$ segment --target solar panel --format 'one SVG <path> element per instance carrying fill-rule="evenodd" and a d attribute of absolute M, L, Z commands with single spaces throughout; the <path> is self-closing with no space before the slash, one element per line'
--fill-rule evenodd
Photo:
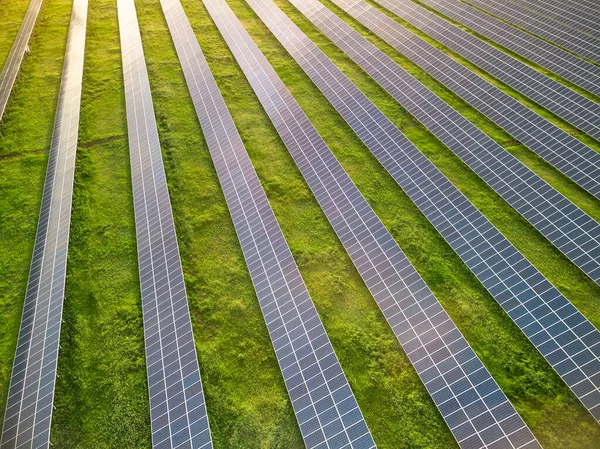
<path fill-rule="evenodd" d="M 160 0 L 207 143 L 237 232 L 263 314 L 306 447 L 311 448 L 374 448 L 375 444 L 310 296 L 251 162 L 179 0 Z"/>
<path fill-rule="evenodd" d="M 9 98 L 27 48 L 27 44 L 29 40 L 39 13 L 43 0 L 31 0 L 14 42 L 0 74 L 0 121 L 2 118 Z"/>
<path fill-rule="evenodd" d="M 37 231 L 16 351 L 11 377 L 0 445 L 0 449 L 27 448 L 35 449 L 48 448 L 50 443 L 50 432 L 63 306 L 73 183 L 78 132 L 87 18 L 87 0 L 74 0 L 61 84 Z"/>
<path fill-rule="evenodd" d="M 295 162 L 414 366 L 456 439 L 463 448 L 499 447 L 540 448 L 539 444 L 427 286 L 353 183 L 238 20 L 223 0 L 206 0 L 205 5 L 241 67 Z M 264 13 L 273 19 L 267 24 L 282 23 L 282 16 L 270 10 Z M 298 38 L 287 30 L 291 40 Z M 257 7 L 257 2 L 251 2 L 252 7 Z"/>
<path fill-rule="evenodd" d="M 576 12 L 580 10 L 583 13 L 597 17 L 600 17 L 600 11 L 598 11 L 597 4 L 594 3 L 594 0 L 567 0 L 560 2 L 556 0 L 546 0 L 542 1 L 534 2 L 541 7 L 548 5 L 563 5 L 566 10 L 572 11 Z"/>
<path fill-rule="evenodd" d="M 564 8 L 574 11 L 580 10 L 585 13 L 595 17 L 600 17 L 600 12 L 597 7 L 595 0 L 565 0 L 564 2 L 560 2 L 566 7 Z M 545 4 L 550 4 L 556 5 L 560 3 L 557 0 L 549 0 L 544 2 L 540 2 L 540 5 Z"/>
<path fill-rule="evenodd" d="M 565 4 L 570 6 L 571 7 L 585 7 L 587 11 L 595 15 L 596 15 L 600 16 L 600 11 L 595 7 L 597 6 L 595 2 L 595 0 L 565 0 Z"/>
<path fill-rule="evenodd" d="M 536 70 L 434 14 L 410 0 L 377 0 L 377 2 L 428 35 L 522 94 L 528 97 L 566 121 L 600 141 L 600 105 L 586 98 L 567 87 Z"/>
<path fill-rule="evenodd" d="M 600 63 L 600 41 L 583 33 L 577 31 L 567 26 L 546 19 L 542 19 L 527 11 L 514 5 L 506 4 L 492 0 L 468 0 L 468 3 L 509 22 L 525 30 L 535 34 L 584 57 L 596 63 Z"/>
<path fill-rule="evenodd" d="M 600 285 L 600 225 L 548 184 L 436 95 L 323 5 L 316 0 L 290 0 L 295 6 L 415 117 L 483 179 L 504 199 L 528 220 L 541 233 L 596 282 Z"/>
<path fill-rule="evenodd" d="M 541 2 L 537 0 L 519 0 L 519 3 L 527 10 L 542 18 L 548 18 L 558 23 L 564 23 L 577 30 L 585 33 L 596 38 L 600 38 L 600 32 L 597 28 L 597 24 L 594 20 L 592 13 L 585 11 L 585 6 L 582 5 L 577 8 L 573 8 L 569 5 L 564 3 L 560 4 L 553 0 Z"/>
<path fill-rule="evenodd" d="M 437 10 L 452 19 L 468 27 L 483 36 L 559 75 L 574 84 L 596 95 L 600 95 L 600 68 L 547 42 L 467 5 L 459 0 L 419 0 L 424 4 Z"/>
<path fill-rule="evenodd" d="M 562 378 L 597 420 L 600 420 L 600 332 L 510 243 L 390 121 L 270 0 L 247 0 L 251 6 L 384 167 L 418 207 Z"/>
<path fill-rule="evenodd" d="M 135 7 L 133 0 L 117 0 L 122 57 L 133 190 L 139 270 L 141 289 L 148 385 L 153 449 L 185 448 L 204 449 L 213 448 L 193 334 L 181 263 L 156 123 L 152 103 L 152 99 Z"/>
<path fill-rule="evenodd" d="M 548 121 L 428 43 L 383 13 L 361 0 L 331 0 L 336 4 L 415 63 L 445 86 L 504 129 L 544 159 L 593 195 L 600 199 L 600 154 L 552 124 Z"/>

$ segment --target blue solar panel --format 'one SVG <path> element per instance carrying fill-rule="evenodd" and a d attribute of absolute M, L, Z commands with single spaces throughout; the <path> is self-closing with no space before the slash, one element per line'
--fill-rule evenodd
<path fill-rule="evenodd" d="M 27 45 L 39 14 L 43 0 L 31 0 L 20 28 L 3 67 L 2 72 L 0 72 L 0 120 L 2 118 L 14 84 L 20 69 L 21 64 L 27 49 Z"/>
<path fill-rule="evenodd" d="M 436 299 L 341 166 L 228 6 L 221 0 L 207 0 L 205 4 L 309 186 L 421 378 L 442 415 L 461 446 L 465 448 L 496 447 L 517 447 L 540 448 L 536 440 Z M 283 25 L 283 15 L 276 9 L 264 12 L 273 21 L 266 20 L 269 26 Z M 299 37 L 289 30 L 284 31 L 297 43 Z M 258 8 L 258 2 L 250 2 L 251 6 Z"/>
<path fill-rule="evenodd" d="M 479 8 L 505 20 L 523 29 L 533 33 L 584 57 L 596 63 L 600 63 L 600 41 L 593 37 L 569 27 L 568 25 L 555 22 L 547 19 L 541 18 L 530 12 L 513 4 L 505 3 L 494 0 L 468 0 L 469 3 Z"/>
<path fill-rule="evenodd" d="M 581 12 L 581 13 L 591 17 L 600 18 L 600 11 L 597 6 L 598 6 L 596 0 L 566 0 L 562 1 L 556 0 L 547 0 L 539 2 L 535 2 L 541 5 L 550 4 L 562 6 L 567 10 L 575 12 Z"/>
<path fill-rule="evenodd" d="M 556 7 L 560 7 L 571 14 L 579 15 L 582 18 L 590 19 L 588 17 L 593 17 L 600 18 L 600 12 L 595 1 L 596 0 L 527 0 L 523 2 L 532 10 L 538 10 L 547 9 L 551 12 L 553 16 L 560 15 Z M 597 30 L 595 34 L 599 34 Z"/>
<path fill-rule="evenodd" d="M 241 244 L 255 289 L 305 444 L 309 448 L 325 448 L 342 447 L 360 449 L 374 448 L 375 444 L 294 260 L 247 153 L 179 0 L 160 0 L 207 143 Z"/>
<path fill-rule="evenodd" d="M 398 101 L 405 108 L 458 156 L 539 231 L 596 282 L 600 284 L 600 225 L 548 184 L 436 95 L 323 5 L 316 0 L 289 0 Z"/>
<path fill-rule="evenodd" d="M 74 0 L 64 64 L 40 214 L 18 341 L 12 372 L 0 445 L 1 449 L 25 448 L 38 449 L 48 448 L 50 443 L 50 432 L 64 294 L 73 184 L 78 133 L 87 15 L 88 0 Z"/>
<path fill-rule="evenodd" d="M 361 0 L 331 0 L 343 9 L 443 84 L 540 156 L 593 195 L 600 199 L 600 154 L 552 124 L 548 121 L 428 43 L 383 13 Z"/>
<path fill-rule="evenodd" d="M 600 12 L 597 7 L 596 0 L 565 0 L 560 2 L 569 8 L 580 8 L 593 16 L 600 17 Z M 556 3 L 556 0 L 552 1 Z"/>
<path fill-rule="evenodd" d="M 391 122 L 270 0 L 248 0 L 248 2 L 389 173 L 419 208 L 508 314 L 553 367 L 598 421 L 600 417 L 600 332 L 529 262 Z"/>
<path fill-rule="evenodd" d="M 586 98 L 560 83 L 554 80 L 465 31 L 457 27 L 433 13 L 409 0 L 376 0 L 382 5 L 404 20 L 489 73 L 495 77 L 589 135 L 600 140 L 600 105 Z"/>
<path fill-rule="evenodd" d="M 565 79 L 596 95 L 600 95 L 600 67 L 594 65 L 537 37 L 527 33 L 458 0 L 421 0 L 422 3 L 435 9 L 454 20 L 514 52 L 561 76 Z"/>
<path fill-rule="evenodd" d="M 117 0 L 121 44 L 135 215 L 139 271 L 141 288 L 150 412 L 153 449 L 185 448 L 202 449 L 213 448 L 193 334 L 181 263 L 153 108 L 150 88 L 135 7 L 133 0 Z"/>
<path fill-rule="evenodd" d="M 548 19 L 559 24 L 565 24 L 574 29 L 596 38 L 600 38 L 600 32 L 594 19 L 598 19 L 598 5 L 596 5 L 596 11 L 586 9 L 585 5 L 571 6 L 567 3 L 554 0 L 520 0 L 510 2 L 519 7 L 524 11 L 534 14 L 536 18 L 544 19 Z"/>

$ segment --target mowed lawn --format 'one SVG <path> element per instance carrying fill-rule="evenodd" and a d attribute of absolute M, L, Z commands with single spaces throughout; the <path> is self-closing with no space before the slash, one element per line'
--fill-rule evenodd
<path fill-rule="evenodd" d="M 52 432 L 53 448 L 151 448 L 142 323 L 116 0 L 90 0 L 80 128 L 64 316 Z M 215 171 L 194 110 L 158 0 L 136 0 L 136 4 L 173 208 L 215 448 L 302 448 L 303 443 Z M 200 0 L 183 0 L 183 4 L 215 76 L 379 448 L 453 448 L 456 443 L 307 186 Z M 600 446 L 600 427 L 346 124 L 243 0 L 228 2 L 338 158 L 545 448 L 595 448 Z M 29 267 L 56 104 L 71 5 L 69 0 L 45 0 L 9 111 L 0 128 L 0 370 L 0 417 L 4 408 Z M 459 188 L 596 326 L 600 326 L 600 290 L 313 26 L 286 0 L 275 1 L 292 19 Z M 596 219 L 600 219 L 600 204 L 541 160 L 326 0 L 323 1 L 363 34 Z M 0 11 L 0 19 L 18 22 L 26 5 Z M 528 102 L 531 106 L 567 130 L 571 127 Z M 0 56 L 10 47 L 1 41 Z M 598 148 L 598 144 L 583 136 L 583 140 Z M 505 86 L 500 87 L 526 102 Z"/>

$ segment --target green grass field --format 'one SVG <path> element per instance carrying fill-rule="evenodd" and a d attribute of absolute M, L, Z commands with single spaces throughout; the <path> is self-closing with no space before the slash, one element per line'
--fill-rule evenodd
<path fill-rule="evenodd" d="M 151 448 L 141 308 L 118 27 L 115 0 L 90 0 L 85 66 L 66 293 L 51 444 L 58 448 Z M 215 448 L 302 448 L 303 443 L 215 171 L 195 113 L 158 0 L 136 0 L 179 244 Z M 311 193 L 200 0 L 182 0 L 184 6 L 359 403 L 379 448 L 450 448 L 458 446 Z M 600 427 L 456 255 L 349 128 L 243 0 L 227 0 L 335 154 L 545 448 L 594 449 L 600 445 Z M 0 130 L 0 418 L 3 414 L 31 256 L 59 86 L 71 1 L 46 0 L 5 119 Z M 600 326 L 600 288 L 584 275 L 285 0 L 275 0 L 286 13 L 460 189 L 596 326 Z M 596 219 L 600 221 L 600 203 L 513 139 L 329 2 L 324 3 L 569 198 Z M 12 24 L 14 34 L 27 3 L 20 0 L 8 9 L 0 9 L 0 21 Z M 503 89 L 569 131 L 574 129 L 502 85 Z M 11 47 L 0 33 L 0 59 Z M 578 135 L 598 150 L 600 144 Z"/>

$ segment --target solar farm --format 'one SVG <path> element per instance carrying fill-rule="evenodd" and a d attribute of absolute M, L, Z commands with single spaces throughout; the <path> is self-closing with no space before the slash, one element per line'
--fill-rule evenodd
<path fill-rule="evenodd" d="M 542 449 L 600 449 L 600 83 L 600 2 L 589 0 L 0 0 L 0 449 Z"/>

